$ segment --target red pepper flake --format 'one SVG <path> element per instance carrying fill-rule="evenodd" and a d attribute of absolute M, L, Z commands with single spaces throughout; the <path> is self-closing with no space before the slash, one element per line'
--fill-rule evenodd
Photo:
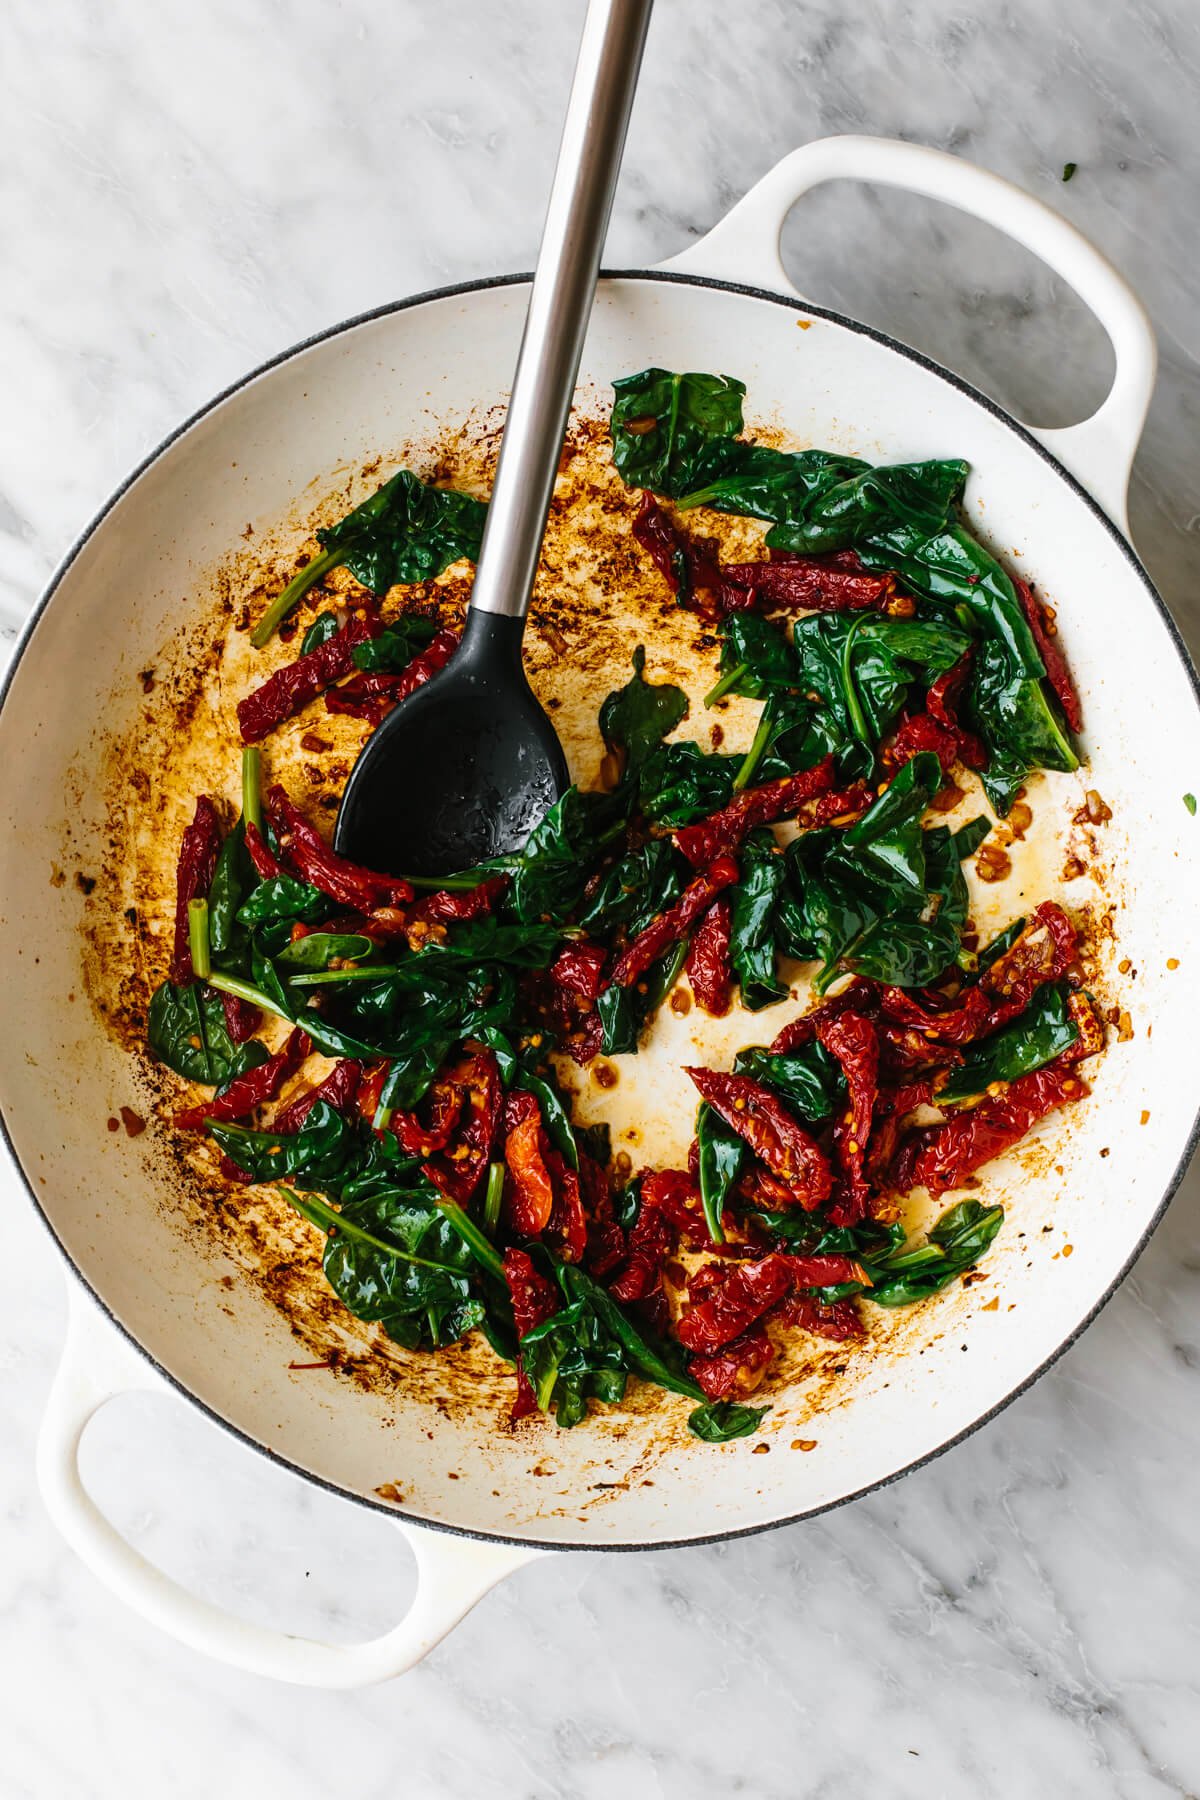
<path fill-rule="evenodd" d="M 129 1138 L 135 1138 L 145 1131 L 147 1122 L 144 1117 L 125 1105 L 121 1105 L 119 1109 L 121 1121 Z"/>

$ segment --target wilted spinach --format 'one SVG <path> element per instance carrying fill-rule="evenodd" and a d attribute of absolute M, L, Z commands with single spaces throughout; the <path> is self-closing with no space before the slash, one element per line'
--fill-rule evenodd
<path fill-rule="evenodd" d="M 486 505 L 469 495 L 425 485 L 412 471 L 401 470 L 334 526 L 316 532 L 322 550 L 293 579 L 268 608 L 252 634 L 251 642 L 259 649 L 268 642 L 281 621 L 301 597 L 333 568 L 346 566 L 357 581 L 375 594 L 385 594 L 393 585 L 427 580 L 461 558 L 477 558 L 486 516 Z"/>
<path fill-rule="evenodd" d="M 991 1244 L 1003 1222 L 1004 1210 L 1001 1206 L 986 1207 L 978 1200 L 966 1200 L 945 1211 L 929 1232 L 927 1243 L 908 1249 L 895 1249 L 876 1261 L 866 1260 L 864 1265 L 873 1283 L 866 1296 L 877 1304 L 889 1307 L 907 1305 L 936 1293 L 976 1263 Z"/>
<path fill-rule="evenodd" d="M 727 464 L 733 440 L 742 428 L 743 383 L 724 377 L 697 373 L 680 374 L 654 367 L 615 382 L 611 426 L 614 464 L 626 484 L 672 498 L 718 474 Z"/>

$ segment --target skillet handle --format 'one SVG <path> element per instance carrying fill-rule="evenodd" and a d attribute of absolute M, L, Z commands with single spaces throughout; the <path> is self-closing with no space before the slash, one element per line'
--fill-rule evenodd
<path fill-rule="evenodd" d="M 1104 327 L 1114 350 L 1115 370 L 1111 391 L 1096 413 L 1074 426 L 1032 432 L 1079 480 L 1126 535 L 1128 480 L 1154 385 L 1157 359 L 1155 337 L 1144 307 L 1114 266 L 1072 225 L 1051 208 L 1001 177 L 949 154 L 921 145 L 864 136 L 837 136 L 811 142 L 786 156 L 696 245 L 659 266 L 666 270 L 715 277 L 796 294 L 778 255 L 782 227 L 793 205 L 812 188 L 838 178 L 867 181 L 911 191 L 953 206 L 996 227 L 1036 254 L 1071 286 Z"/>
<path fill-rule="evenodd" d="M 67 1339 L 42 1422 L 37 1449 L 37 1478 L 48 1513 L 68 1543 L 100 1581 L 131 1609 L 190 1648 L 253 1674 L 312 1687 L 348 1689 L 369 1685 L 406 1672 L 427 1655 L 497 1582 L 543 1552 L 532 1548 L 467 1539 L 395 1520 L 417 1558 L 419 1586 L 409 1611 L 399 1625 L 380 1637 L 353 1646 L 339 1646 L 288 1635 L 244 1620 L 187 1591 L 140 1555 L 102 1514 L 83 1487 L 78 1466 L 79 1443 L 87 1423 L 109 1399 L 128 1391 L 169 1392 L 168 1384 L 100 1318 L 91 1302 L 70 1282 Z"/>

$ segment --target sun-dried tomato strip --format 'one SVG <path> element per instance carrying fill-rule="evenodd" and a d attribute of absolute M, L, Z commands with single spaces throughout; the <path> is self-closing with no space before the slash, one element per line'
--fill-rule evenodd
<path fill-rule="evenodd" d="M 491 1050 L 477 1050 L 466 1055 L 445 1071 L 444 1082 L 462 1092 L 463 1104 L 455 1135 L 450 1143 L 423 1163 L 422 1173 L 449 1198 L 465 1206 L 485 1176 L 498 1126 L 504 1096 L 498 1064 Z"/>
<path fill-rule="evenodd" d="M 1029 917 L 1021 936 L 984 974 L 980 984 L 994 999 L 990 1021 L 993 1027 L 1016 1016 L 1026 1008 L 1038 988 L 1065 975 L 1077 959 L 1078 947 L 1075 930 L 1061 907 L 1051 900 L 1040 904 Z"/>
<path fill-rule="evenodd" d="M 557 1241 L 557 1251 L 562 1261 L 575 1264 L 582 1260 L 587 1244 L 587 1223 L 584 1211 L 579 1177 L 557 1150 L 550 1149 L 544 1157 L 551 1176 L 554 1195 L 552 1208 L 547 1227 L 547 1236 Z"/>
<path fill-rule="evenodd" d="M 464 1087 L 448 1079 L 439 1079 L 432 1084 L 423 1104 L 426 1117 L 422 1118 L 416 1112 L 393 1108 L 388 1123 L 406 1155 L 425 1160 L 446 1148 L 462 1116 L 466 1097 Z"/>
<path fill-rule="evenodd" d="M 377 611 L 373 606 L 351 616 L 340 631 L 320 645 L 281 668 L 238 704 L 237 713 L 242 741 L 247 744 L 257 743 L 334 683 L 351 674 L 354 668 L 352 652 L 356 646 L 377 636 L 383 627 Z"/>
<path fill-rule="evenodd" d="M 937 1044 L 962 1044 L 971 1042 L 988 1030 L 992 1004 L 981 987 L 966 988 L 953 1002 L 935 994 L 884 986 L 879 989 L 879 1008 L 887 1018 L 918 1031 Z"/>
<path fill-rule="evenodd" d="M 673 524 L 651 494 L 643 492 L 639 509 L 632 526 L 634 538 L 650 555 L 669 585 L 679 605 L 695 611 L 709 621 L 716 621 L 730 611 L 750 604 L 751 594 L 728 580 L 721 567 L 718 546 L 713 539 L 691 536 Z"/>
<path fill-rule="evenodd" d="M 775 551 L 770 561 L 731 565 L 724 569 L 725 582 L 750 593 L 755 604 L 766 611 L 794 608 L 823 612 L 861 611 L 867 609 L 888 610 L 896 600 L 896 577 L 891 574 L 872 574 L 865 569 L 853 551 L 841 551 L 821 556 Z"/>
<path fill-rule="evenodd" d="M 173 952 L 169 976 L 176 985 L 184 985 L 195 979 L 189 943 L 189 901 L 208 895 L 213 878 L 221 842 L 216 812 L 211 799 L 205 794 L 197 799 L 193 818 L 182 835 L 177 865 Z"/>
<path fill-rule="evenodd" d="M 834 777 L 832 756 L 827 756 L 811 769 L 745 790 L 723 808 L 698 823 L 678 829 L 673 834 L 676 845 L 695 867 L 707 868 L 717 856 L 733 853 L 749 831 L 754 827 L 795 815 L 803 802 L 832 789 Z"/>
<path fill-rule="evenodd" d="M 524 1096 L 533 1106 L 507 1133 L 504 1144 L 504 1156 L 509 1178 L 505 1186 L 504 1201 L 506 1224 L 520 1237 L 539 1238 L 549 1224 L 554 1204 L 553 1182 L 547 1162 L 548 1146 L 541 1124 L 540 1111 L 532 1096 Z"/>
<path fill-rule="evenodd" d="M 772 1092 L 749 1077 L 698 1068 L 685 1069 L 701 1095 L 782 1182 L 792 1204 L 812 1211 L 830 1197 L 832 1186 L 830 1166 L 817 1144 Z"/>
<path fill-rule="evenodd" d="M 220 996 L 227 1032 L 233 1045 L 240 1045 L 256 1034 L 262 1022 L 262 1011 L 255 1005 L 238 996 L 222 992 Z"/>
<path fill-rule="evenodd" d="M 283 1047 L 266 1061 L 232 1080 L 223 1094 L 176 1115 L 173 1121 L 177 1128 L 185 1130 L 203 1130 L 206 1121 L 232 1122 L 243 1119 L 259 1105 L 275 1097 L 289 1075 L 295 1071 L 311 1051 L 311 1043 L 306 1033 L 297 1027 L 290 1034 Z"/>
<path fill-rule="evenodd" d="M 274 853 L 252 821 L 247 821 L 244 827 L 246 848 L 252 865 L 261 879 L 266 880 L 289 876 L 289 871 Z"/>
<path fill-rule="evenodd" d="M 643 1299 L 660 1286 L 663 1263 L 676 1249 L 677 1227 L 668 1214 L 647 1199 L 643 1186 L 640 1209 L 628 1236 L 626 1258 L 616 1278 L 609 1286 L 614 1297 L 624 1303 Z"/>
<path fill-rule="evenodd" d="M 328 1076 L 317 1086 L 298 1096 L 277 1114 L 271 1124 L 270 1130 L 277 1135 L 290 1135 L 299 1131 L 312 1108 L 319 1102 L 325 1102 L 339 1112 L 346 1112 L 354 1106 L 362 1076 L 362 1065 L 353 1059 L 342 1059 L 337 1062 Z"/>
<path fill-rule="evenodd" d="M 551 1317 L 558 1309 L 558 1299 L 552 1284 L 535 1269 L 528 1253 L 518 1248 L 509 1248 L 503 1255 L 504 1275 L 511 1299 L 515 1329 L 519 1340 Z M 513 1422 L 537 1410 L 535 1396 L 524 1370 L 523 1361 L 518 1351 L 516 1370 L 517 1392 L 511 1414 Z"/>
<path fill-rule="evenodd" d="M 332 713 L 353 715 L 377 726 L 396 705 L 408 697 L 448 663 L 458 647 L 459 635 L 453 628 L 441 627 L 425 648 L 412 658 L 403 671 L 393 673 L 384 671 L 358 672 L 342 685 L 327 692 L 325 702 L 327 710 Z"/>
<path fill-rule="evenodd" d="M 708 908 L 718 893 L 738 880 L 738 866 L 729 856 L 719 856 L 703 875 L 692 881 L 673 905 L 654 919 L 630 944 L 616 962 L 604 985 L 631 986 L 667 947 L 686 936 L 695 922 Z"/>
<path fill-rule="evenodd" d="M 710 1266 L 719 1272 L 723 1279 L 706 1281 L 703 1288 L 704 1297 L 690 1305 L 680 1317 L 676 1328 L 679 1339 L 688 1349 L 703 1354 L 710 1354 L 719 1350 L 739 1336 L 793 1287 L 792 1274 L 785 1256 L 769 1256 L 758 1262 L 732 1263 Z"/>
<path fill-rule="evenodd" d="M 1106 1032 L 1104 1023 L 1089 997 L 1081 991 L 1070 995 L 1068 1005 L 1070 1015 L 1079 1033 L 1077 1041 L 1061 1054 L 1059 1061 L 1074 1063 L 1103 1051 L 1106 1044 Z"/>
<path fill-rule="evenodd" d="M 785 1054 L 807 1045 L 816 1037 L 818 1025 L 824 1020 L 835 1017 L 850 1009 L 867 1015 L 875 1010 L 878 986 L 862 977 L 854 977 L 843 990 L 783 1027 L 769 1047 L 772 1054 Z"/>
<path fill-rule="evenodd" d="M 732 909 L 728 899 L 723 897 L 716 901 L 704 916 L 692 939 L 685 966 L 687 975 L 698 1004 L 711 1016 L 720 1017 L 728 1013 L 731 1002 L 732 974 L 730 951 Z"/>
<path fill-rule="evenodd" d="M 707 1355 L 700 1354 L 689 1357 L 688 1370 L 709 1400 L 716 1400 L 744 1397 L 758 1386 L 768 1365 L 775 1355 L 775 1349 L 765 1329 L 760 1325 L 747 1331 L 720 1350 Z"/>
<path fill-rule="evenodd" d="M 951 668 L 940 676 L 928 690 L 925 711 L 911 716 L 900 725 L 884 752 L 884 760 L 894 770 L 924 751 L 936 754 L 945 775 L 958 763 L 976 771 L 987 767 L 987 750 L 978 737 L 960 724 L 957 710 L 972 663 L 972 653 L 969 649 Z"/>
<path fill-rule="evenodd" d="M 833 1127 L 834 1145 L 842 1176 L 842 1188 L 830 1213 L 832 1223 L 843 1226 L 856 1224 L 868 1213 L 871 1194 L 864 1170 L 879 1082 L 879 1041 L 875 1026 L 867 1017 L 848 1009 L 838 1014 L 821 1018 L 816 1026 L 818 1042 L 838 1061 L 847 1082 L 850 1108 L 837 1116 Z"/>
<path fill-rule="evenodd" d="M 280 785 L 275 785 L 267 793 L 267 811 L 278 842 L 302 878 L 340 904 L 365 914 L 382 905 L 399 905 L 412 899 L 413 891 L 409 884 L 396 877 L 369 870 L 337 855 L 314 828 L 306 822 Z"/>
<path fill-rule="evenodd" d="M 605 1278 L 618 1268 L 626 1253 L 626 1236 L 615 1216 L 608 1171 L 585 1152 L 580 1152 L 580 1177 L 588 1223 L 586 1258 L 587 1268 L 599 1279 Z"/>
<path fill-rule="evenodd" d="M 589 1000 L 595 1000 L 603 988 L 602 976 L 607 953 L 603 946 L 588 942 L 580 942 L 566 945 L 557 955 L 549 970 L 550 980 L 557 986 Z"/>
<path fill-rule="evenodd" d="M 856 1302 L 850 1299 L 824 1304 L 813 1295 L 796 1294 L 785 1297 L 771 1316 L 783 1324 L 794 1326 L 837 1342 L 847 1341 L 864 1336 L 864 1327 Z"/>
<path fill-rule="evenodd" d="M 934 1197 L 960 1185 L 979 1168 L 1018 1143 L 1041 1118 L 1059 1106 L 1080 1100 L 1090 1091 L 1072 1065 L 1060 1059 L 1009 1084 L 1004 1092 L 956 1115 L 924 1137 L 906 1172 L 912 1185 L 925 1186 Z"/>
<path fill-rule="evenodd" d="M 496 901 L 510 883 L 510 876 L 502 874 L 485 879 L 468 891 L 439 890 L 424 896 L 409 910 L 408 919 L 439 922 L 458 922 L 476 919 L 490 914 Z"/>
<path fill-rule="evenodd" d="M 1059 642 L 1056 627 L 1028 584 L 1014 576 L 1014 585 L 1046 671 L 1047 678 L 1058 700 L 1068 724 L 1074 731 L 1081 731 L 1083 725 L 1081 705 L 1067 661 Z"/>

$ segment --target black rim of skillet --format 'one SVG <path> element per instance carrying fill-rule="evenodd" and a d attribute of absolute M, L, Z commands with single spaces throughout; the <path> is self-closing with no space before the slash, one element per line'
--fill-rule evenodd
<path fill-rule="evenodd" d="M 556 1541 L 509 1532 L 483 1531 L 432 1517 L 351 1490 L 305 1468 L 222 1415 L 167 1369 L 108 1305 L 59 1238 L 18 1155 L 2 1107 L 0 1132 L 29 1198 L 65 1262 L 107 1320 L 173 1389 L 225 1432 L 289 1472 L 330 1493 L 391 1518 L 477 1541 L 555 1551 L 650 1551 L 691 1547 L 753 1536 L 823 1515 L 884 1489 L 968 1439 L 1020 1397 L 1070 1349 L 1113 1296 L 1146 1247 L 1177 1190 L 1200 1139 L 1200 1106 L 1158 1206 L 1117 1275 L 1091 1308 L 1038 1367 L 969 1424 L 911 1462 L 836 1499 L 763 1522 L 685 1536 L 618 1542 L 581 1539 Z M 1084 504 L 1115 544 L 1161 618 L 1200 708 L 1200 678 L 1178 627 L 1128 540 L 1084 487 L 1033 434 L 991 398 L 929 358 L 880 331 L 833 310 L 753 286 L 671 270 L 604 269 L 601 280 L 653 282 L 726 292 L 822 319 L 882 345 L 974 401 L 1036 454 Z M 0 713 L 6 703 L 21 661 L 42 617 L 76 559 L 124 495 L 191 428 L 261 376 L 317 346 L 371 322 L 433 302 L 529 283 L 528 272 L 480 279 L 434 289 L 361 313 L 308 337 L 252 369 L 186 418 L 130 472 L 67 551 L 24 627 L 0 690 Z"/>

